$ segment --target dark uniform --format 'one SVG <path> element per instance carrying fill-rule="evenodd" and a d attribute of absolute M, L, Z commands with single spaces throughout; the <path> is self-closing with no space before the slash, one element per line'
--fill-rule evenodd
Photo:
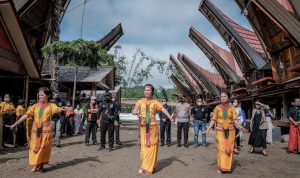
<path fill-rule="evenodd" d="M 99 108 L 99 112 L 101 120 L 100 123 L 100 140 L 101 146 L 100 144 L 100 149 L 104 149 L 105 148 L 106 140 L 106 132 L 108 132 L 109 147 L 111 151 L 112 150 L 114 142 L 114 122 L 117 117 L 118 112 L 118 108 L 116 104 L 116 103 L 106 99 L 106 100 L 102 102 Z"/>
<path fill-rule="evenodd" d="M 171 120 L 161 111 L 159 112 L 160 124 L 160 132 L 161 146 L 163 146 L 165 142 L 165 134 L 167 135 L 167 139 L 166 142 L 169 147 L 171 143 Z M 164 107 L 170 114 L 172 111 L 172 110 L 171 106 L 167 105 L 165 105 Z M 162 119 L 166 119 L 166 122 L 162 121 Z"/>
<path fill-rule="evenodd" d="M 120 138 L 120 131 L 119 133 L 120 127 L 120 119 L 119 114 L 121 110 L 121 105 L 117 102 L 115 102 L 117 108 L 117 112 L 116 121 L 118 124 L 119 125 L 115 125 L 115 143 L 121 145 Z"/>

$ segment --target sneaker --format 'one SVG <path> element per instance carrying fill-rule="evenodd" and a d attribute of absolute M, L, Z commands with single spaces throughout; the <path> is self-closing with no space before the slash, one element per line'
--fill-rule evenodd
<path fill-rule="evenodd" d="M 200 145 L 197 144 L 194 144 L 193 147 L 196 148 Z"/>
<path fill-rule="evenodd" d="M 108 150 L 109 152 L 113 151 L 113 148 L 110 147 Z"/>
<path fill-rule="evenodd" d="M 90 146 L 90 144 L 89 143 L 85 143 L 85 146 Z"/>
<path fill-rule="evenodd" d="M 119 141 L 117 141 L 116 143 L 117 145 L 121 145 L 123 144 Z"/>
<path fill-rule="evenodd" d="M 164 143 L 161 143 L 160 146 L 164 146 Z"/>
<path fill-rule="evenodd" d="M 170 147 L 172 145 L 169 143 L 167 143 L 167 147 Z"/>
<path fill-rule="evenodd" d="M 177 147 L 181 147 L 181 144 L 177 144 L 176 148 Z"/>
<path fill-rule="evenodd" d="M 93 145 L 97 145 L 97 142 L 93 142 Z"/>
<path fill-rule="evenodd" d="M 100 151 L 105 149 L 105 147 L 101 147 L 103 146 L 99 147 L 97 151 Z"/>

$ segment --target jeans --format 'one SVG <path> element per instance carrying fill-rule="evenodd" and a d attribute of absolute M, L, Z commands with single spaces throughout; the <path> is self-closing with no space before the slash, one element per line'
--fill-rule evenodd
<path fill-rule="evenodd" d="M 162 122 L 161 120 L 160 125 L 160 135 L 161 143 L 164 144 L 165 142 L 165 134 L 167 135 L 167 139 L 166 140 L 167 144 L 171 144 L 171 121 Z"/>
<path fill-rule="evenodd" d="M 194 144 L 197 145 L 198 145 L 198 140 L 199 128 L 201 128 L 202 136 L 202 145 L 204 145 L 205 147 L 206 143 L 206 134 L 204 134 L 202 133 L 206 131 L 206 121 L 204 120 L 194 120 Z"/>
<path fill-rule="evenodd" d="M 87 124 L 85 138 L 85 142 L 86 144 L 89 143 L 89 139 L 92 132 L 92 139 L 93 143 L 97 143 L 96 134 L 97 127 L 97 123 L 92 121 L 87 121 Z"/>
<path fill-rule="evenodd" d="M 184 145 L 187 145 L 188 141 L 188 136 L 189 126 L 189 122 L 177 122 L 177 145 L 181 145 L 182 130 L 183 128 L 184 138 Z"/>
<path fill-rule="evenodd" d="M 53 132 L 55 133 L 55 137 L 54 140 L 56 144 L 59 144 L 60 143 L 61 131 L 61 122 L 59 118 L 58 120 L 54 121 L 56 120 L 52 120 L 51 123 L 51 124 L 53 128 Z"/>

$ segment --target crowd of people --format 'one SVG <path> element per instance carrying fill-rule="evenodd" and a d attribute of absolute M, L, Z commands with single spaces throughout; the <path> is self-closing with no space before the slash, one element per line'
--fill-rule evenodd
<path fill-rule="evenodd" d="M 92 144 L 97 145 L 97 140 L 96 136 L 97 128 L 100 128 L 100 146 L 99 150 L 105 148 L 106 139 L 106 132 L 108 132 L 109 142 L 109 150 L 112 150 L 114 142 L 119 145 L 121 145 L 119 133 L 119 129 L 120 121 L 119 117 L 120 111 L 120 104 L 116 101 L 116 97 L 109 92 L 105 93 L 103 101 L 99 101 L 96 96 L 92 96 L 89 100 L 85 98 L 78 102 L 75 109 L 71 106 L 70 102 L 64 102 L 56 92 L 51 98 L 51 92 L 47 87 L 43 87 L 38 90 L 38 103 L 34 100 L 30 100 L 27 110 L 24 107 L 24 100 L 19 99 L 16 108 L 8 93 L 4 97 L 4 101 L 0 103 L 0 119 L 1 126 L 0 133 L 1 145 L 0 149 L 11 147 L 23 146 L 27 145 L 29 152 L 29 164 L 32 168 L 31 171 L 43 171 L 43 166 L 48 163 L 50 156 L 52 146 L 61 147 L 61 139 L 63 132 L 67 136 L 84 134 L 86 147 L 90 145 L 90 136 L 92 133 Z"/>
<path fill-rule="evenodd" d="M 106 145 L 106 136 L 108 133 L 108 151 L 114 150 L 114 143 L 121 145 L 119 134 L 120 126 L 120 120 L 119 116 L 121 108 L 115 97 L 109 92 L 105 92 L 103 100 L 99 101 L 96 96 L 92 96 L 89 100 L 85 98 L 77 103 L 74 110 L 69 102 L 65 103 L 60 99 L 58 94 L 54 94 L 51 98 L 51 92 L 47 87 L 43 87 L 38 90 L 38 103 L 34 100 L 30 100 L 27 110 L 24 107 L 24 100 L 19 99 L 16 108 L 7 93 L 4 97 L 4 101 L 0 103 L 1 129 L 0 135 L 1 141 L 1 146 L 6 147 L 8 144 L 18 146 L 27 145 L 29 152 L 29 165 L 32 167 L 30 171 L 43 171 L 44 164 L 49 163 L 52 145 L 60 147 L 62 133 L 69 135 L 73 135 L 84 134 L 85 146 L 91 146 L 89 144 L 98 145 L 97 138 L 97 128 L 100 128 L 100 134 L 99 151 L 105 149 Z M 154 87 L 150 84 L 144 85 L 144 97 L 137 102 L 131 114 L 138 115 L 139 121 L 140 157 L 141 165 L 138 172 L 151 174 L 156 169 L 157 161 L 158 145 L 171 147 L 171 122 L 176 120 L 177 130 L 177 147 L 182 147 L 182 131 L 183 133 L 183 147 L 188 148 L 190 120 L 193 120 L 194 132 L 193 145 L 196 149 L 199 145 L 206 147 L 207 143 L 206 137 L 213 127 L 215 131 L 217 154 L 217 165 L 219 173 L 226 173 L 232 171 L 233 159 L 233 155 L 239 153 L 240 147 L 240 140 L 244 138 L 243 132 L 249 132 L 246 128 L 246 113 L 242 110 L 240 101 L 235 99 L 231 102 L 229 93 L 225 92 L 221 92 L 220 97 L 220 104 L 216 106 L 210 114 L 206 103 L 202 98 L 198 98 L 193 105 L 183 98 L 179 98 L 179 103 L 173 111 L 172 107 L 168 105 L 168 98 L 163 98 L 160 102 L 152 98 L 154 93 Z M 255 107 L 252 112 L 250 120 L 250 135 L 248 143 L 251 147 L 250 153 L 254 153 L 256 148 L 263 148 L 262 155 L 268 156 L 266 151 L 267 143 L 272 144 L 272 117 L 275 117 L 269 106 L 259 101 L 255 101 Z M 299 126 L 300 120 L 300 99 L 296 98 L 289 112 L 290 128 L 288 151 L 292 153 L 296 152 L 300 153 L 300 130 Z M 201 145 L 199 143 L 199 132 L 202 137 Z M 159 116 L 160 122 L 157 122 L 156 117 L 157 112 Z"/>
<path fill-rule="evenodd" d="M 156 170 L 157 152 L 159 140 L 158 133 L 160 129 L 160 146 L 168 145 L 166 147 L 171 147 L 171 122 L 175 120 L 177 127 L 177 147 L 182 147 L 182 133 L 183 135 L 183 146 L 188 149 L 188 134 L 191 119 L 193 121 L 194 133 L 193 143 L 194 147 L 199 147 L 199 131 L 202 136 L 201 146 L 207 147 L 206 134 L 207 136 L 213 127 L 215 131 L 217 154 L 217 163 L 218 173 L 227 173 L 232 171 L 233 159 L 233 154 L 239 154 L 240 148 L 240 143 L 244 138 L 243 132 L 250 132 L 248 143 L 251 147 L 249 153 L 254 153 L 256 148 L 262 148 L 262 155 L 268 156 L 266 149 L 268 143 L 272 145 L 272 128 L 273 130 L 272 119 L 274 116 L 269 105 L 263 104 L 260 100 L 255 101 L 255 105 L 250 120 L 249 130 L 246 129 L 247 124 L 245 111 L 241 108 L 241 103 L 238 99 L 230 100 L 230 94 L 226 92 L 221 92 L 220 97 L 220 104 L 214 107 L 212 112 L 209 115 L 209 110 L 205 102 L 202 98 L 198 98 L 194 105 L 183 98 L 179 98 L 179 102 L 173 112 L 172 107 L 168 105 L 168 99 L 164 98 L 159 102 L 153 99 L 154 87 L 150 84 L 144 85 L 144 97 L 136 103 L 132 114 L 138 115 L 139 119 L 140 142 L 141 148 L 140 156 L 141 164 L 139 173 L 151 173 Z M 290 110 L 288 115 L 290 122 L 290 133 L 288 145 L 288 153 L 300 153 L 300 131 L 298 126 L 300 122 L 300 99 L 296 98 L 293 103 L 294 105 Z M 158 111 L 160 122 L 156 122 L 155 115 Z"/>

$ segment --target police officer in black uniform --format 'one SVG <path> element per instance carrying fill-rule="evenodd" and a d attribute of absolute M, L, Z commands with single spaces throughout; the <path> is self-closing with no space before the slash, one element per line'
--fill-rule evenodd
<path fill-rule="evenodd" d="M 160 113 L 159 111 L 160 125 L 160 134 L 161 146 L 164 146 L 165 142 L 165 133 L 167 136 L 166 142 L 168 147 L 170 147 L 171 143 L 171 120 L 161 111 Z M 166 110 L 170 113 L 172 112 L 172 107 L 167 104 L 168 100 L 167 98 L 163 98 L 162 100 L 162 104 Z"/>
<path fill-rule="evenodd" d="M 109 147 L 109 151 L 112 151 L 114 142 L 114 122 L 117 117 L 118 113 L 118 109 L 116 103 L 111 100 L 112 96 L 113 95 L 109 92 L 106 92 L 104 96 L 104 101 L 100 104 L 99 108 L 100 128 L 100 148 L 97 150 L 100 150 L 105 149 L 106 139 L 106 132 L 108 132 Z"/>

